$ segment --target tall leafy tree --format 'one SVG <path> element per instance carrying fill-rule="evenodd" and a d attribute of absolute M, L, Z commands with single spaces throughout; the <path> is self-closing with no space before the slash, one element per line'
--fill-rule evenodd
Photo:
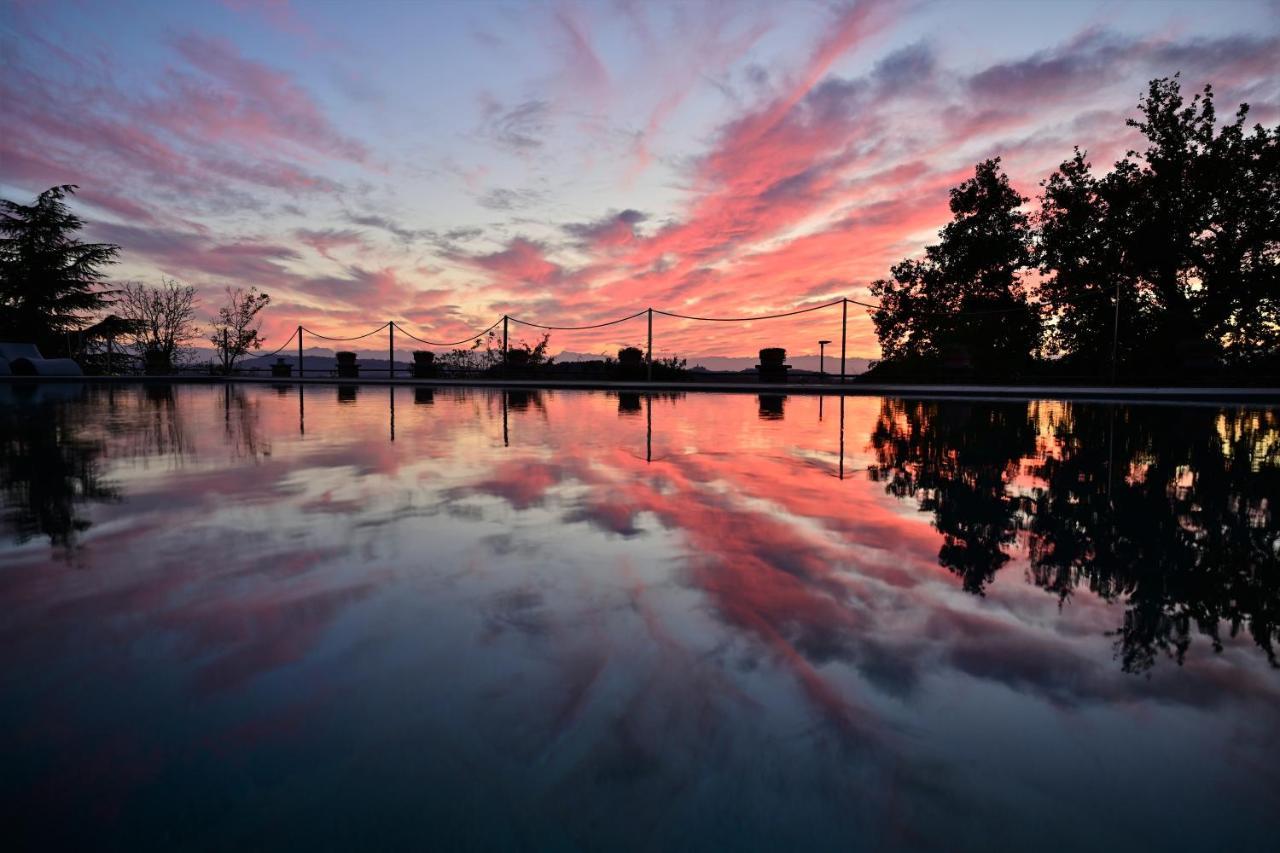
<path fill-rule="evenodd" d="M 1113 345 L 1120 365 L 1156 372 L 1220 360 L 1241 364 L 1280 353 L 1280 129 L 1246 128 L 1248 105 L 1241 105 L 1233 120 L 1219 128 L 1211 86 L 1186 102 L 1177 77 L 1153 80 L 1139 104 L 1139 117 L 1129 121 L 1148 141 L 1144 151 L 1131 150 L 1106 176 L 1094 177 L 1081 151 L 1046 180 L 1038 222 L 1042 297 L 1056 314 L 1050 343 L 1059 351 L 1088 364 L 1110 359 Z"/>
<path fill-rule="evenodd" d="M 84 243 L 75 237 L 84 222 L 70 211 L 64 199 L 75 192 L 75 185 L 60 185 L 44 191 L 31 206 L 0 198 L 0 338 L 33 341 L 50 351 L 61 351 L 65 332 L 79 327 L 91 313 L 101 309 L 109 298 L 103 287 L 104 267 L 113 262 L 120 248 L 112 244 Z"/>
<path fill-rule="evenodd" d="M 963 353 L 980 372 L 991 374 L 1015 370 L 1029 360 L 1038 349 L 1041 329 L 1037 310 L 1030 300 L 1024 277 L 1032 260 L 1030 218 L 1020 209 L 1027 200 L 1014 190 L 1000 167 L 999 157 L 978 163 L 973 177 L 950 191 L 951 222 L 941 230 L 939 244 L 927 246 L 923 259 L 907 259 L 892 268 L 891 277 L 874 282 L 870 288 L 882 306 L 872 314 L 885 361 L 927 364 L 936 363 L 953 353 Z"/>

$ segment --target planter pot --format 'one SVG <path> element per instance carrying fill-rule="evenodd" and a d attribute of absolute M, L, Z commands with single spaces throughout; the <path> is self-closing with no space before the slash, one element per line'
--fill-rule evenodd
<path fill-rule="evenodd" d="M 414 361 L 413 372 L 414 378 L 428 378 L 436 375 L 436 368 L 434 363 L 435 353 L 430 351 L 413 351 Z"/>
<path fill-rule="evenodd" d="M 158 353 L 146 353 L 144 360 L 144 373 L 147 375 L 165 375 L 172 372 L 171 366 L 168 359 L 162 354 Z"/>
<path fill-rule="evenodd" d="M 354 378 L 359 376 L 359 366 L 356 362 L 356 353 L 343 351 L 336 353 L 337 371 L 339 377 L 346 378 Z"/>
<path fill-rule="evenodd" d="M 759 351 L 760 364 L 762 368 L 772 369 L 781 368 L 785 361 L 787 351 L 783 348 L 766 348 Z"/>
<path fill-rule="evenodd" d="M 620 350 L 618 354 L 618 361 L 621 366 L 626 367 L 637 367 L 643 364 L 644 358 L 644 352 L 640 349 L 636 347 L 627 347 Z"/>

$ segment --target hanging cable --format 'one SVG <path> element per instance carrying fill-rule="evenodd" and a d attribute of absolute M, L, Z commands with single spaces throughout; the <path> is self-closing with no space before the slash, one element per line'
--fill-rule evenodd
<path fill-rule="evenodd" d="M 384 330 L 390 325 L 390 321 L 371 331 L 361 335 L 353 337 L 336 337 L 326 336 L 316 332 L 308 328 L 303 327 L 303 331 L 307 332 L 315 337 L 323 340 L 343 342 L 359 340 L 368 337 Z"/>
<path fill-rule="evenodd" d="M 418 337 L 404 329 L 403 326 L 397 325 L 398 330 L 408 337 L 418 342 L 432 346 L 455 346 L 475 340 L 480 338 L 501 324 L 502 320 L 501 317 L 489 327 L 475 334 L 455 342 L 437 342 Z"/>
<path fill-rule="evenodd" d="M 278 354 L 291 344 L 298 333 L 298 329 L 295 328 L 294 332 L 289 337 L 284 344 L 275 351 L 265 355 L 259 355 L 253 357 L 255 358 L 269 358 Z"/>
<path fill-rule="evenodd" d="M 782 313 L 749 317 L 722 318 L 718 317 L 705 317 L 686 315 L 653 308 L 655 314 L 661 314 L 665 316 L 687 320 L 717 322 L 746 322 L 787 317 L 824 309 L 841 304 L 841 300 L 837 299 L 831 302 L 820 305 Z"/>
<path fill-rule="evenodd" d="M 613 320 L 596 324 L 576 326 L 564 326 L 544 325 L 509 316 L 509 319 L 513 322 L 532 327 L 549 330 L 573 331 L 597 329 L 622 323 L 644 315 L 648 309 L 644 309 L 628 316 Z"/>

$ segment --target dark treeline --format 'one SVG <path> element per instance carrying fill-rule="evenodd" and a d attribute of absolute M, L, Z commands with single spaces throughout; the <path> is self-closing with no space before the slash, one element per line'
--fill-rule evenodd
<path fill-rule="evenodd" d="M 883 306 L 872 314 L 884 356 L 873 372 L 878 378 L 932 374 L 1014 377 L 1032 372 L 1107 378 L 1212 375 L 1246 368 L 1268 374 L 1280 374 L 1280 128 L 1246 127 L 1248 106 L 1242 104 L 1231 121 L 1219 126 L 1211 86 L 1187 102 L 1176 78 L 1153 80 L 1129 124 L 1145 137 L 1145 150 L 1131 150 L 1105 174 L 1097 176 L 1080 148 L 1042 183 L 1038 211 L 1024 212 L 1025 198 L 1010 186 L 997 157 L 977 164 L 974 177 L 950 191 L 952 219 L 922 257 L 901 262 L 870 288 Z"/>
<path fill-rule="evenodd" d="M 168 374 L 188 360 L 187 344 L 203 335 L 214 346 L 223 372 L 232 373 L 237 361 L 262 347 L 259 313 L 270 303 L 270 296 L 253 288 L 226 288 L 226 302 L 215 311 L 207 327 L 197 324 L 199 301 L 195 288 L 164 278 L 158 287 L 139 283 L 108 284 L 106 268 L 116 262 L 121 247 L 112 244 L 83 242 L 78 235 L 85 223 L 71 211 L 66 201 L 78 187 L 62 184 L 44 191 L 29 205 L 0 198 L 0 341 L 34 342 L 45 356 L 73 357 L 91 373 L 129 372 L 137 366 L 153 374 Z"/>
<path fill-rule="evenodd" d="M 1197 632 L 1219 649 L 1221 633 L 1246 630 L 1274 664 L 1280 636 L 1280 520 L 1273 499 L 1280 491 L 1280 446 L 1274 442 L 1280 419 L 1275 411 L 1181 407 L 1130 407 L 1068 404 L 1059 411 L 1044 404 L 938 402 L 886 400 L 870 441 L 877 458 L 868 475 L 897 497 L 916 501 L 944 537 L 937 559 L 970 593 L 982 594 L 1024 539 L 1028 554 L 1028 580 L 1065 600 L 1080 588 L 1124 605 L 1123 622 L 1116 629 L 1118 654 L 1126 671 L 1145 671 L 1162 652 L 1180 662 Z M 1052 446 L 1037 447 L 1042 424 Z"/>

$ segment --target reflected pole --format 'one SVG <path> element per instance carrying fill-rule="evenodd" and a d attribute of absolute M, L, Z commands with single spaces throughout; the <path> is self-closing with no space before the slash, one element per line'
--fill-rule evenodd
<path fill-rule="evenodd" d="M 652 452 L 652 394 L 646 394 L 646 412 L 647 418 L 646 441 L 646 463 L 651 462 Z"/>
<path fill-rule="evenodd" d="M 299 386 L 299 431 L 300 435 L 305 435 L 305 417 L 304 400 L 305 386 L 301 384 Z"/>
<path fill-rule="evenodd" d="M 845 396 L 841 393 L 839 405 L 839 479 L 844 480 L 845 439 Z"/>
<path fill-rule="evenodd" d="M 503 434 L 504 446 L 509 446 L 508 411 L 508 392 L 504 389 L 501 391 L 502 399 Z"/>

